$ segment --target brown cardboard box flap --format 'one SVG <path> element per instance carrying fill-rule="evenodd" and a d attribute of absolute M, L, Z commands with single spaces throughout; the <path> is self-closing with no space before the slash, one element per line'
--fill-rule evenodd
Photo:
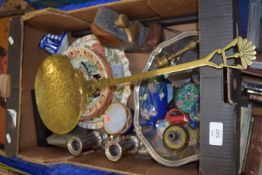
<path fill-rule="evenodd" d="M 155 0 L 148 0 L 148 5 L 161 17 L 166 17 L 183 16 L 192 15 L 197 13 L 198 11 L 198 1 L 196 0 Z"/>
<path fill-rule="evenodd" d="M 36 28 L 46 31 L 54 33 L 58 33 L 62 31 L 78 30 L 82 29 L 86 29 L 90 28 L 90 25 L 95 17 L 97 9 L 102 6 L 104 6 L 112 9 L 119 13 L 124 13 L 128 16 L 133 20 L 155 19 L 163 17 L 186 16 L 187 15 L 196 14 L 198 9 L 198 1 L 196 0 L 183 1 L 177 0 L 160 0 L 162 1 L 154 0 L 122 0 L 122 1 L 104 4 L 88 7 L 66 12 L 50 8 L 45 9 L 28 13 L 22 17 L 23 21 Z"/>
<path fill-rule="evenodd" d="M 152 18 L 170 17 L 177 16 L 183 16 L 187 15 L 196 14 L 198 11 L 198 1 L 196 0 L 160 0 L 162 1 L 156 0 L 121 0 L 123 1 L 111 3 L 85 8 L 80 9 L 69 12 L 70 15 L 77 17 L 85 21 L 90 22 L 94 19 L 97 9 L 102 6 L 105 6 L 114 10 L 118 12 L 119 13 L 124 13 L 132 19 L 135 20 L 139 19 L 140 20 Z"/>
<path fill-rule="evenodd" d="M 72 16 L 65 12 L 51 8 L 46 8 L 48 9 L 45 9 L 28 13 L 23 16 L 22 15 L 22 20 L 29 25 L 35 28 L 45 31 L 53 33 L 58 33 L 62 31 L 68 31 L 78 29 L 88 28 L 90 27 L 90 23 L 88 23 L 78 18 Z"/>
<path fill-rule="evenodd" d="M 119 13 L 124 13 L 131 19 L 135 20 L 140 19 L 157 18 L 161 17 L 148 5 L 148 0 L 122 0 L 122 1 L 111 3 L 84 8 L 77 10 L 76 10 L 69 12 L 69 14 L 76 17 L 88 22 L 92 22 L 96 14 L 96 12 L 99 7 L 104 6 L 112 9 Z"/>

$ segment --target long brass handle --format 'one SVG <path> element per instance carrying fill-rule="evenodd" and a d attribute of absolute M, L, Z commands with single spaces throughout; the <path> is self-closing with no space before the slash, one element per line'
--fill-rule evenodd
<path fill-rule="evenodd" d="M 134 74 L 136 75 L 126 77 L 109 79 L 108 86 L 114 86 L 120 84 L 124 84 L 138 81 L 140 80 L 149 78 L 154 77 L 165 74 L 182 71 L 199 67 L 204 66 L 203 64 L 203 60 L 197 60 L 195 61 L 194 61 L 186 63 L 173 66 L 159 69 L 154 70 L 137 74 Z"/>
<path fill-rule="evenodd" d="M 221 49 L 214 50 L 209 54 L 201 59 L 173 66 L 158 69 L 146 72 L 144 72 L 134 75 L 126 77 L 119 78 L 105 79 L 101 79 L 97 81 L 91 80 L 86 82 L 87 88 L 87 93 L 91 94 L 97 90 L 95 89 L 101 89 L 105 88 L 109 86 L 115 86 L 120 84 L 124 84 L 138 81 L 143 79 L 155 77 L 160 75 L 172 73 L 186 70 L 200 67 L 207 66 L 213 67 L 218 69 L 225 67 L 239 69 L 243 69 L 247 68 L 247 66 L 252 64 L 252 63 L 256 58 L 256 54 L 255 47 L 252 42 L 248 40 L 241 37 L 237 37 L 232 41 L 225 47 Z M 221 63 L 216 63 L 211 60 L 216 54 L 222 57 Z M 228 62 L 229 59 L 233 59 L 237 63 L 229 64 Z M 232 49 L 232 54 L 227 56 L 227 51 Z M 240 59 L 238 63 L 236 59 Z"/>

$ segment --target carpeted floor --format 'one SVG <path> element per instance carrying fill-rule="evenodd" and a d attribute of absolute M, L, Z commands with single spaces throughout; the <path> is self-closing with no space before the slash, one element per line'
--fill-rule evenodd
<path fill-rule="evenodd" d="M 120 174 L 100 170 L 82 167 L 77 166 L 69 164 L 56 164 L 47 166 L 34 163 L 31 163 L 23 160 L 19 158 L 8 158 L 1 156 L 0 157 L 0 162 L 6 165 L 10 166 L 27 173 L 29 174 L 36 175 L 118 175 Z"/>

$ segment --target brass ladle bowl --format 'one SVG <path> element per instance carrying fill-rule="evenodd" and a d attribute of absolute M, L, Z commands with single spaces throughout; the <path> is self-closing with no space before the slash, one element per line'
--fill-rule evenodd
<path fill-rule="evenodd" d="M 35 80 L 35 89 L 36 101 L 39 112 L 42 120 L 46 127 L 52 131 L 57 134 L 64 134 L 72 130 L 76 126 L 79 121 L 82 101 L 82 95 L 81 82 L 78 77 L 79 77 L 78 72 L 74 70 L 69 60 L 65 56 L 59 55 L 53 55 L 46 58 L 38 69 Z"/>

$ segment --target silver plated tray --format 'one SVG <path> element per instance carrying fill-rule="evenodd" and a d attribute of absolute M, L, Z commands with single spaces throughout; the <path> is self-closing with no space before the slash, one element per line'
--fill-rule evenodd
<path fill-rule="evenodd" d="M 176 167 L 195 161 L 199 159 L 199 129 L 193 129 L 188 126 L 185 126 L 189 133 L 189 141 L 187 147 L 181 151 L 176 151 L 169 149 L 164 145 L 162 137 L 163 129 L 157 126 L 156 127 L 152 126 L 145 126 L 141 125 L 141 118 L 142 120 L 141 112 L 141 108 L 140 100 L 141 98 L 139 94 L 141 90 L 141 86 L 144 80 L 137 83 L 134 89 L 135 111 L 134 119 L 134 123 L 135 131 L 137 135 L 147 149 L 152 158 L 158 162 L 163 165 L 172 167 Z M 177 35 L 173 38 L 162 43 L 151 53 L 147 62 L 142 72 L 147 72 L 147 71 L 155 69 L 155 67 L 153 63 L 156 58 L 163 54 L 168 54 L 168 52 L 172 53 L 177 51 L 181 45 L 185 44 L 189 40 L 198 38 L 198 31 L 187 31 Z M 184 54 L 185 57 L 191 54 Z"/>

